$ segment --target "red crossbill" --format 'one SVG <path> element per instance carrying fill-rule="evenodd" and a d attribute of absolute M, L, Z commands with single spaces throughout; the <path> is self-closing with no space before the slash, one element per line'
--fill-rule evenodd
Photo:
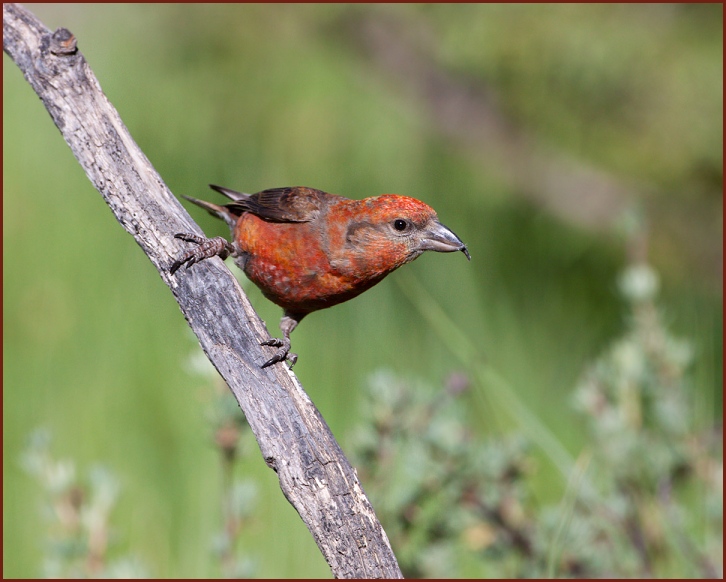
<path fill-rule="evenodd" d="M 180 232 L 175 237 L 198 245 L 181 255 L 171 266 L 172 275 L 182 265 L 190 266 L 207 258 L 233 256 L 236 264 L 267 298 L 283 308 L 284 312 L 280 325 L 284 339 L 273 338 L 261 344 L 280 348 L 262 367 L 287 359 L 294 365 L 297 355 L 290 353 L 290 333 L 307 314 L 351 299 L 375 285 L 395 269 L 415 259 L 425 251 L 450 252 L 461 251 L 470 259 L 467 247 L 452 231 L 440 223 L 434 210 L 419 200 L 404 196 L 387 194 L 362 200 L 354 200 L 306 187 L 273 188 L 250 195 L 211 185 L 216 190 L 234 201 L 223 206 L 183 196 L 188 200 L 226 222 L 231 229 L 233 242 L 229 243 L 221 237 L 210 239 Z"/>

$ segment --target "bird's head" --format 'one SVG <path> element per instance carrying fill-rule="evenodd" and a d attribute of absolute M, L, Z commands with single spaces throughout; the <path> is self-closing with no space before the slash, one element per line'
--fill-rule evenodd
<path fill-rule="evenodd" d="M 431 207 L 416 199 L 400 195 L 387 194 L 361 200 L 356 216 L 349 224 L 346 235 L 346 242 L 354 252 L 359 251 L 388 272 L 420 256 L 424 251 L 449 252 L 462 251 L 470 261 L 470 255 L 466 246 L 454 232 L 439 222 L 436 212 Z"/>

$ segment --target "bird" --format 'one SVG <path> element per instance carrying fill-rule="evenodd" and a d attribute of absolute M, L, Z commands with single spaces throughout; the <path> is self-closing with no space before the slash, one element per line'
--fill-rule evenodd
<path fill-rule="evenodd" d="M 289 361 L 291 369 L 298 357 L 291 351 L 290 334 L 307 314 L 350 300 L 374 286 L 395 269 L 414 260 L 426 251 L 447 252 L 460 251 L 471 261 L 468 248 L 455 233 L 440 222 L 434 209 L 417 199 L 397 194 L 388 194 L 357 200 L 303 186 L 273 188 L 249 194 L 210 184 L 210 188 L 230 199 L 231 203 L 220 205 L 182 195 L 186 199 L 227 223 L 232 233 L 232 243 L 222 237 L 208 238 L 189 233 L 177 233 L 174 237 L 195 245 L 178 256 L 169 269 L 173 276 L 182 265 L 187 269 L 196 263 L 215 256 L 225 259 L 232 255 L 235 263 L 260 290 L 264 296 L 283 309 L 280 327 L 283 337 L 266 340 L 260 344 L 278 348 L 274 355 L 260 367 L 265 368 L 278 362 Z"/>

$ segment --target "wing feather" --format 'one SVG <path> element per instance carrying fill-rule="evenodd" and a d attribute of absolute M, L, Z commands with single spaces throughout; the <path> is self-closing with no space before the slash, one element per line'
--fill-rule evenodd
<path fill-rule="evenodd" d="M 319 215 L 327 197 L 332 196 L 322 191 L 305 187 L 285 187 L 268 189 L 251 195 L 245 194 L 210 184 L 211 188 L 235 201 L 225 206 L 235 214 L 249 212 L 265 220 L 273 222 L 308 222 L 313 220 Z"/>

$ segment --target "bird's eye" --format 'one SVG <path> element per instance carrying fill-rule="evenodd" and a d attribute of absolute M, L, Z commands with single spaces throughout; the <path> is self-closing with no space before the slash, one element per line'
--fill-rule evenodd
<path fill-rule="evenodd" d="M 396 219 L 393 223 L 394 229 L 400 232 L 401 232 L 407 229 L 408 225 L 408 221 L 401 219 Z"/>

